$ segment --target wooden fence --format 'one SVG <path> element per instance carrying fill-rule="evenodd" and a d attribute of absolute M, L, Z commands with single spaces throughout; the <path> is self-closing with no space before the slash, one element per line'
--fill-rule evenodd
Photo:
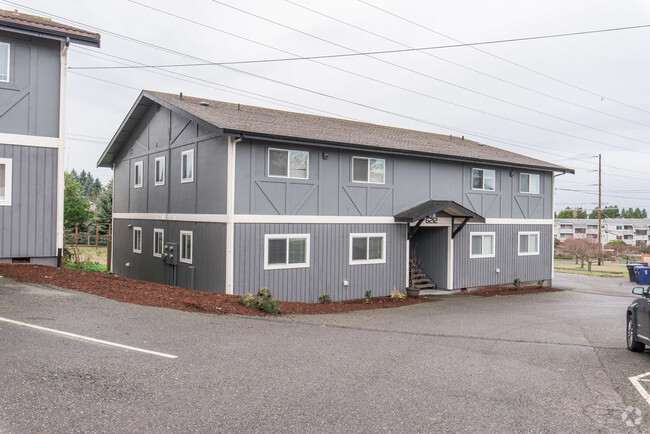
<path fill-rule="evenodd" d="M 112 227 L 111 223 L 89 223 L 85 224 L 75 224 L 74 231 L 66 228 L 65 235 L 65 245 L 78 247 L 81 246 L 92 246 L 97 248 L 101 246 L 106 246 L 110 244 L 112 240 Z M 83 233 L 84 227 L 86 231 Z"/>

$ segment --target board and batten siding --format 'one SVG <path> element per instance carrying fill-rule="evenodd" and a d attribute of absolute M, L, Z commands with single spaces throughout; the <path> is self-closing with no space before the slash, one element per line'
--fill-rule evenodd
<path fill-rule="evenodd" d="M 460 231 L 453 241 L 454 273 L 453 284 L 454 288 L 464 288 L 502 284 L 512 284 L 515 278 L 519 278 L 523 282 L 531 282 L 541 280 L 548 280 L 552 278 L 553 256 L 553 225 L 501 224 L 468 224 L 464 229 Z M 495 232 L 495 256 L 484 258 L 470 258 L 470 234 L 478 232 Z M 518 255 L 518 232 L 540 232 L 540 238 L 539 255 Z"/>
<path fill-rule="evenodd" d="M 284 301 L 317 302 L 320 295 L 328 293 L 334 301 L 363 298 L 367 290 L 371 290 L 373 296 L 387 296 L 395 288 L 403 292 L 406 278 L 406 226 L 402 224 L 247 224 L 235 224 L 234 251 L 234 294 L 241 295 L 247 292 L 256 292 L 261 287 L 269 287 L 275 299 Z M 310 266 L 306 268 L 278 269 L 264 270 L 264 234 L 310 234 Z M 349 265 L 349 243 L 351 233 L 386 233 L 386 263 Z M 344 286 L 343 281 L 348 281 L 350 285 Z"/>
<path fill-rule="evenodd" d="M 38 147 L 6 145 L 0 143 L 0 158 L 8 158 L 12 160 L 12 198 L 10 206 L 0 206 L 0 259 L 10 260 L 12 258 L 32 258 L 32 262 L 56 265 L 56 205 L 57 183 L 57 149 Z"/>
<path fill-rule="evenodd" d="M 190 289 L 191 283 L 191 272 L 190 267 L 194 267 L 195 279 L 194 289 L 213 292 L 225 292 L 225 263 L 226 225 L 222 223 L 202 223 L 154 220 L 137 220 L 115 219 L 113 229 L 113 272 L 118 275 L 165 284 L 173 284 L 173 266 L 165 264 L 161 258 L 153 256 L 153 245 L 154 229 L 164 229 L 164 242 L 174 242 L 180 245 L 180 230 L 193 231 L 193 255 L 192 264 L 179 262 L 177 266 L 177 286 Z M 134 227 L 142 227 L 142 253 L 133 253 L 133 241 L 132 228 L 127 227 L 130 223 Z"/>

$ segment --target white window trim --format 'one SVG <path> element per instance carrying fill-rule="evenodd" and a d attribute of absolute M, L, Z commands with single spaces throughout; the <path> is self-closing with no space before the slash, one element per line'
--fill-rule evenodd
<path fill-rule="evenodd" d="M 375 184 L 380 185 L 384 185 L 386 182 L 386 159 L 382 158 L 366 157 L 356 156 L 352 156 L 352 162 L 350 170 L 351 170 L 351 181 L 355 183 Z M 380 182 L 370 181 L 370 161 L 371 159 L 384 161 L 384 181 Z M 368 172 L 368 180 L 364 181 L 354 180 L 354 159 L 362 159 L 367 160 Z"/>
<path fill-rule="evenodd" d="M 134 175 L 133 184 L 134 188 L 142 188 L 144 180 L 143 161 L 138 161 L 134 163 Z M 137 175 L 138 171 L 137 167 L 139 167 L 140 175 L 140 183 L 138 183 Z"/>
<path fill-rule="evenodd" d="M 133 227 L 132 241 L 133 253 L 136 253 L 141 254 L 142 252 L 142 245 L 143 241 L 142 234 L 142 228 L 140 227 Z M 136 237 L 136 233 L 140 233 L 140 244 L 139 249 L 136 249 L 135 243 Z"/>
<path fill-rule="evenodd" d="M 472 187 L 472 190 L 477 191 L 496 191 L 497 178 L 495 169 L 473 168 L 472 168 L 470 176 L 470 183 Z M 483 184 L 482 188 L 474 188 L 473 185 L 473 173 L 475 170 L 479 170 L 484 172 L 483 177 Z M 485 186 L 485 172 L 488 171 L 494 172 L 494 189 L 486 189 Z"/>
<path fill-rule="evenodd" d="M 519 178 L 519 192 L 523 194 L 539 195 L 540 194 L 541 184 L 541 177 L 539 174 L 527 173 L 520 173 Z M 529 190 L 531 185 L 530 181 L 530 177 L 537 176 L 538 180 L 538 185 L 537 183 L 538 191 L 536 192 L 530 191 L 521 191 L 521 176 L 525 176 L 529 176 Z"/>
<path fill-rule="evenodd" d="M 156 228 L 154 228 L 153 233 L 154 233 L 153 240 L 153 256 L 156 257 L 161 258 L 162 256 L 162 250 L 160 253 L 156 253 L 156 248 L 157 244 L 156 241 L 157 235 L 158 233 L 162 234 L 162 240 L 161 247 L 164 251 L 164 229 Z"/>
<path fill-rule="evenodd" d="M 540 232 L 538 231 L 520 231 L 522 232 L 518 232 L 517 244 L 518 250 L 518 255 L 521 256 L 531 256 L 538 255 L 540 254 L 539 249 L 540 251 Z M 520 249 L 521 245 L 520 238 L 523 235 L 537 235 L 537 251 L 535 252 L 521 252 Z M 530 240 L 529 242 L 529 248 L 530 246 Z"/>
<path fill-rule="evenodd" d="M 179 249 L 180 249 L 179 256 L 179 261 L 183 263 L 192 264 L 193 258 L 193 231 L 180 230 Z M 183 257 L 185 251 L 185 247 L 183 241 L 183 235 L 189 235 L 191 239 L 190 248 L 190 258 L 188 259 Z"/>
<path fill-rule="evenodd" d="M 3 42 L 0 42 L 1 45 L 6 45 L 7 47 L 7 79 L 5 80 L 0 79 L 0 83 L 1 82 L 9 83 L 11 78 L 11 44 Z"/>
<path fill-rule="evenodd" d="M 386 233 L 350 233 L 349 238 L 349 265 L 377 264 L 386 263 Z M 364 238 L 368 239 L 371 237 L 379 237 L 383 238 L 382 247 L 382 259 L 377 259 L 353 260 L 353 238 Z M 368 253 L 368 244 L 366 250 Z"/>
<path fill-rule="evenodd" d="M 309 151 L 303 151 L 286 149 L 276 148 L 268 148 L 267 153 L 267 173 L 268 177 L 277 178 L 302 179 L 309 179 L 309 165 L 310 155 Z M 270 175 L 270 151 L 278 151 L 287 152 L 287 173 L 285 176 L 279 175 Z M 303 152 L 307 154 L 307 166 L 306 177 L 301 177 L 289 176 L 291 172 L 290 155 L 291 152 Z"/>
<path fill-rule="evenodd" d="M 496 253 L 496 237 L 495 232 L 471 232 L 469 239 L 469 246 L 470 258 L 486 258 L 495 257 Z M 472 254 L 472 238 L 475 236 L 480 236 L 482 237 L 490 234 L 493 238 L 493 254 L 484 254 L 476 255 Z"/>
<path fill-rule="evenodd" d="M 0 158 L 0 164 L 5 164 L 5 198 L 2 200 L 0 200 L 0 206 L 11 206 L 12 202 L 12 158 Z"/>
<path fill-rule="evenodd" d="M 193 149 L 181 152 L 181 168 L 180 172 L 181 178 L 181 183 L 189 183 L 194 181 L 195 166 L 194 161 L 194 151 Z M 183 174 L 184 165 L 183 160 L 185 155 L 191 155 L 192 166 L 191 175 L 193 176 L 184 179 Z"/>
<path fill-rule="evenodd" d="M 154 163 L 154 185 L 157 186 L 161 186 L 165 185 L 166 173 L 166 167 L 165 156 L 163 156 L 155 158 Z M 157 175 L 157 168 L 158 162 L 162 162 L 162 181 L 159 181 L 156 179 Z"/>
<path fill-rule="evenodd" d="M 306 268 L 310 267 L 310 234 L 264 234 L 264 270 L 281 269 Z M 268 264 L 268 242 L 272 239 L 293 239 L 293 238 L 306 240 L 305 250 L 306 248 L 305 263 Z M 289 255 L 289 244 L 287 241 L 287 262 Z"/>

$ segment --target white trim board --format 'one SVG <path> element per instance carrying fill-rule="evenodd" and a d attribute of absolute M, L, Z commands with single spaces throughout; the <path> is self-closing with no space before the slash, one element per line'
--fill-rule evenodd
<path fill-rule="evenodd" d="M 4 133 L 0 133 L 0 144 L 10 145 L 54 148 L 58 148 L 60 140 L 58 137 L 51 137 L 28 135 L 24 135 Z"/>
<path fill-rule="evenodd" d="M 406 224 L 404 223 L 396 223 L 393 217 L 374 217 L 352 216 L 325 216 L 281 215 L 234 215 L 231 220 L 235 223 L 297 223 L 320 224 L 336 223 L 337 224 Z M 186 221 L 191 222 L 203 222 L 224 223 L 228 222 L 228 214 L 184 214 L 150 213 L 113 213 L 113 219 L 132 220 Z"/>
<path fill-rule="evenodd" d="M 516 225 L 514 224 L 523 225 L 554 225 L 554 219 L 521 219 L 499 218 L 486 218 L 485 224 L 501 224 Z M 482 223 L 470 222 L 467 224 L 484 224 Z"/>

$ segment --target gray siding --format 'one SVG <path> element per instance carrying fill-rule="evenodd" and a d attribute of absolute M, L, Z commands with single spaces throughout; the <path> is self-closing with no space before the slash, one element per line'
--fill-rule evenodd
<path fill-rule="evenodd" d="M 463 288 L 499 284 L 508 284 L 513 282 L 515 278 L 519 278 L 523 282 L 551 279 L 553 263 L 552 250 L 553 246 L 552 225 L 500 225 L 468 224 L 461 230 L 453 241 L 454 277 L 453 284 L 454 288 Z M 474 232 L 495 232 L 495 257 L 487 258 L 470 258 L 470 234 Z M 540 231 L 540 255 L 518 256 L 518 235 L 519 231 Z"/>
<path fill-rule="evenodd" d="M 132 135 L 127 146 L 122 149 L 115 165 L 115 195 L 114 212 L 123 213 L 175 213 L 226 214 L 227 144 L 227 138 L 219 135 L 217 129 L 205 130 L 196 123 L 182 117 L 161 106 L 154 106 L 142 119 Z M 194 182 L 181 183 L 181 152 L 194 149 Z M 166 165 L 165 184 L 161 186 L 155 186 L 154 179 L 155 158 L 164 156 Z M 134 188 L 134 164 L 139 161 L 143 162 L 144 181 L 142 188 Z"/>
<path fill-rule="evenodd" d="M 0 258 L 37 257 L 56 257 L 56 205 L 57 175 L 57 150 L 49 148 L 5 145 L 0 144 L 0 158 L 12 158 L 12 206 L 0 206 Z"/>
<path fill-rule="evenodd" d="M 436 285 L 440 289 L 448 289 L 447 274 L 449 231 L 447 227 L 436 228 L 420 227 L 410 242 L 410 247 L 411 253 L 417 259 L 423 270 Z"/>
<path fill-rule="evenodd" d="M 552 218 L 551 188 L 552 172 L 528 171 L 523 172 L 540 174 L 541 181 L 540 194 L 522 194 L 518 192 L 520 171 L 509 167 L 455 162 L 422 157 L 411 157 L 375 152 L 357 152 L 339 149 L 283 144 L 254 140 L 244 140 L 237 145 L 236 180 L 236 214 L 278 215 L 392 216 L 429 199 L 442 199 L 453 200 L 485 217 L 494 218 Z M 268 177 L 268 148 L 274 148 L 309 151 L 309 180 Z M 351 161 L 354 156 L 377 158 L 384 158 L 386 162 L 385 184 L 374 184 L 351 182 Z M 471 186 L 471 168 L 492 169 L 496 171 L 496 188 L 494 192 L 473 190 Z"/>
<path fill-rule="evenodd" d="M 249 292 L 255 292 L 261 287 L 269 287 L 276 299 L 288 301 L 316 302 L 320 294 L 329 293 L 334 300 L 363 298 L 366 290 L 371 290 L 373 296 L 386 296 L 395 288 L 403 290 L 405 286 L 406 272 L 406 226 L 401 224 L 235 224 L 234 293 L 239 295 Z M 310 234 L 310 267 L 305 268 L 264 270 L 264 234 Z M 386 264 L 349 265 L 349 237 L 350 233 L 386 233 Z M 346 288 L 342 283 L 345 279 L 350 283 Z"/>
<path fill-rule="evenodd" d="M 0 82 L 0 132 L 16 134 L 58 137 L 59 123 L 60 65 L 60 42 L 51 40 L 18 35 L 0 31 L 0 41 L 10 43 L 10 79 L 8 83 Z"/>
<path fill-rule="evenodd" d="M 194 289 L 215 292 L 225 292 L 225 250 L 226 224 L 138 220 L 120 220 L 114 220 L 113 234 L 114 238 L 113 247 L 113 269 L 115 274 L 133 278 L 167 284 L 173 284 L 172 274 L 173 266 L 165 265 L 162 259 L 153 256 L 153 232 L 154 228 L 164 229 L 164 241 L 180 243 L 180 230 L 188 230 L 193 232 L 193 257 L 192 264 L 180 263 L 177 267 L 177 286 L 190 288 L 191 276 L 191 271 L 190 267 L 194 267 L 195 279 L 195 285 Z M 142 227 L 142 253 L 133 253 L 133 240 L 132 229 L 127 226 Z"/>

